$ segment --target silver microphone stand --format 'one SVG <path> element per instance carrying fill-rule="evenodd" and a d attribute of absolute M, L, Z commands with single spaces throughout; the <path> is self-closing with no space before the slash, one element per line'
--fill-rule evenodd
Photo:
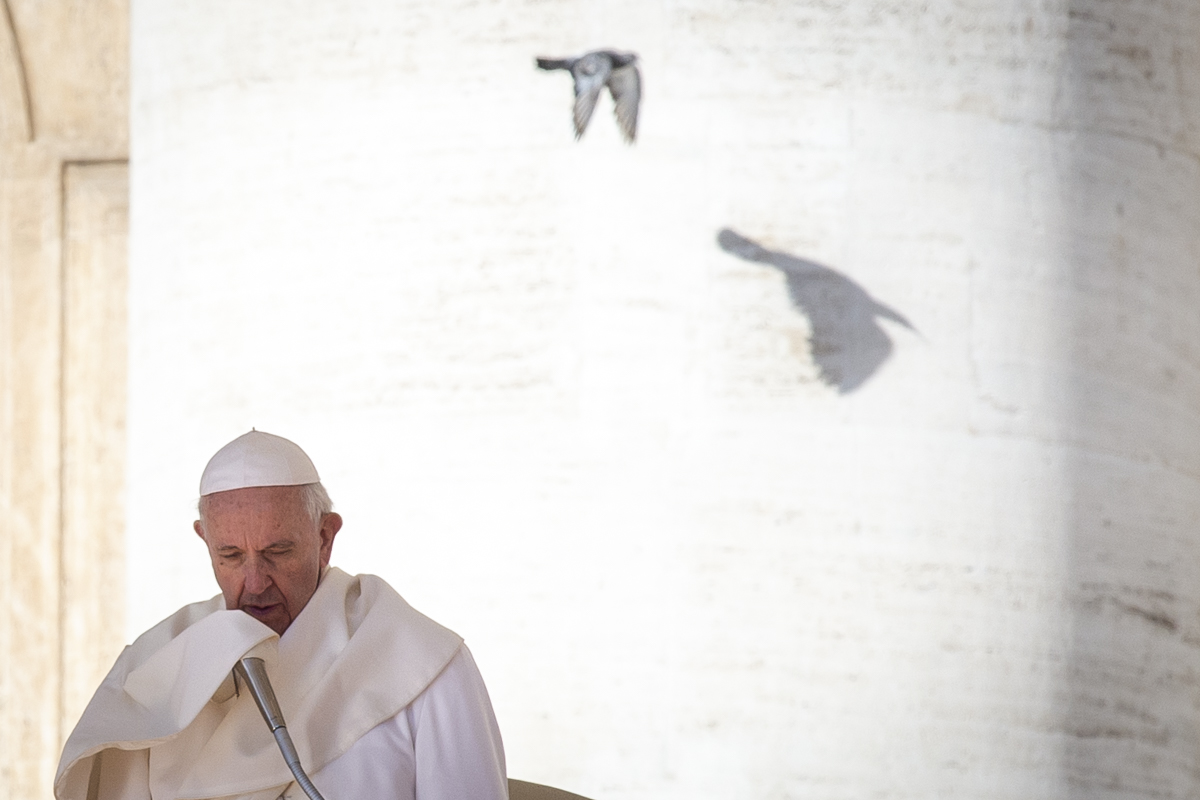
<path fill-rule="evenodd" d="M 325 800 L 322 796 L 302 768 L 297 752 L 285 725 L 284 719 L 267 675 L 263 659 L 255 657 L 246 657 L 235 663 L 233 671 L 248 687 L 263 717 L 274 736 L 286 762 L 296 781 L 311 800 Z"/>

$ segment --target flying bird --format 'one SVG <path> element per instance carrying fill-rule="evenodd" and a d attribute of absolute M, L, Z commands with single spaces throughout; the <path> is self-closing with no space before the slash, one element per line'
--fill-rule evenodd
<path fill-rule="evenodd" d="M 626 141 L 631 144 L 635 141 L 642 80 L 637 65 L 638 58 L 635 53 L 606 50 L 596 50 L 578 57 L 557 59 L 540 57 L 536 59 L 537 67 L 544 70 L 568 70 L 573 77 L 575 98 L 573 116 L 576 140 L 582 136 L 590 120 L 602 90 L 607 86 L 614 102 L 616 118 Z"/>

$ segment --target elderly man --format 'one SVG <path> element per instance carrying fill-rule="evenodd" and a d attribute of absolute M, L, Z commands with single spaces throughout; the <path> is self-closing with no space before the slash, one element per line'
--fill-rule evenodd
<path fill-rule="evenodd" d="M 351 576 L 329 565 L 333 543 L 341 525 L 310 459 L 298 446 L 280 437 L 252 430 L 215 453 L 202 475 L 196 532 L 206 544 L 221 595 L 187 606 L 146 632 L 123 652 L 91 701 L 64 749 L 55 783 L 58 800 L 202 800 L 206 798 L 289 799 L 303 798 L 249 693 L 230 673 L 235 663 L 246 654 L 263 658 L 301 762 L 326 800 L 390 798 L 404 800 L 496 800 L 507 797 L 504 753 L 489 697 L 469 651 L 458 636 L 415 611 L 381 579 L 368 575 Z"/>

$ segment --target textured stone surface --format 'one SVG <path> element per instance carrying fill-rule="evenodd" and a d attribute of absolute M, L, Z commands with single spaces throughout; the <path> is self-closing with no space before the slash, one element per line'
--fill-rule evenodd
<path fill-rule="evenodd" d="M 214 587 L 190 527 L 198 472 L 215 447 L 253 426 L 297 439 L 311 452 L 346 520 L 336 554 L 343 567 L 385 575 L 416 605 L 467 636 L 490 683 L 515 775 L 599 797 L 1185 798 L 1198 793 L 1196 527 L 1200 519 L 1200 225 L 1200 13 L 1189 3 L 1116 0 L 884 2 L 514 2 L 437 4 L 230 3 L 135 3 L 130 374 L 130 634 Z M 835 305 L 861 291 L 907 318 L 916 331 L 883 320 L 892 354 L 848 394 L 822 380 L 815 325 L 782 264 L 820 264 L 844 281 L 810 294 Z M 604 102 L 580 143 L 571 136 L 569 79 L 533 69 L 534 55 L 569 55 L 605 45 L 639 52 L 646 85 L 637 146 L 624 147 Z M 742 258 L 717 244 L 726 227 L 775 254 L 773 262 Z"/>
<path fill-rule="evenodd" d="M 124 640 L 124 491 L 128 202 L 128 169 L 125 163 L 67 164 L 64 170 L 64 307 L 63 436 L 68 445 L 63 453 L 62 476 L 64 486 L 60 569 L 64 600 L 61 636 L 63 641 L 61 732 L 70 732 Z"/>
<path fill-rule="evenodd" d="M 23 800 L 48 797 L 63 737 L 82 708 L 80 694 L 89 690 L 121 648 L 123 599 L 121 495 L 124 469 L 124 370 L 124 326 L 125 236 L 128 69 L 127 10 L 122 2 L 26 2 L 0 1 L 0 519 L 0 749 L 0 796 Z M 87 180 L 102 173 L 110 179 L 99 188 Z"/>

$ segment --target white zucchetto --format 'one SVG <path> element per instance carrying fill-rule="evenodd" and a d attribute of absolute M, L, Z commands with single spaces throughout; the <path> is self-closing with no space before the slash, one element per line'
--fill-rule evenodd
<path fill-rule="evenodd" d="M 214 493 L 249 487 L 302 485 L 320 482 L 320 478 L 312 461 L 298 445 L 284 438 L 264 432 L 253 430 L 228 443 L 213 455 L 203 472 L 200 484 L 200 496 L 206 496 Z"/>

